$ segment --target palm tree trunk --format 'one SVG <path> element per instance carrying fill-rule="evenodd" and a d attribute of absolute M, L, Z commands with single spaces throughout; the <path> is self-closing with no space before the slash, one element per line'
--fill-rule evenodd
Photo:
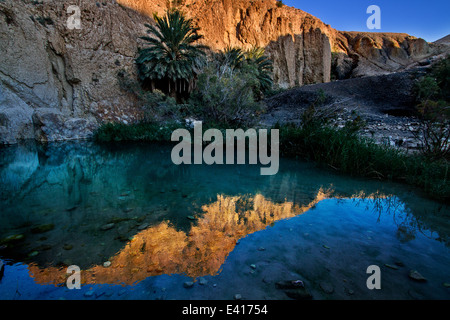
<path fill-rule="evenodd" d="M 169 96 L 175 98 L 177 97 L 177 83 L 175 79 L 173 87 L 172 85 L 172 80 L 169 79 Z"/>

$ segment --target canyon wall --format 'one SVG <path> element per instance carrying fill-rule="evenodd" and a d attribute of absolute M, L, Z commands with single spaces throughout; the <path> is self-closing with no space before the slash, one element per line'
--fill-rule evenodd
<path fill-rule="evenodd" d="M 146 34 L 145 23 L 153 23 L 153 14 L 164 15 L 168 8 L 173 7 L 172 0 L 111 0 L 95 1 L 81 0 L 76 3 L 80 9 L 81 29 L 69 29 L 67 21 L 74 13 L 69 10 L 70 2 L 61 0 L 2 0 L 0 7 L 0 144 L 12 144 L 22 139 L 35 139 L 39 141 L 48 141 L 89 138 L 100 123 L 112 121 L 130 123 L 140 118 L 140 110 L 134 96 L 121 89 L 118 80 L 118 75 L 124 73 L 135 74 L 134 60 L 141 43 L 139 37 Z M 405 34 L 387 34 L 338 31 L 306 12 L 286 6 L 279 7 L 276 0 L 206 0 L 178 0 L 179 8 L 200 27 L 204 37 L 203 42 L 216 51 L 230 46 L 241 47 L 247 49 L 256 46 L 265 47 L 267 53 L 274 63 L 274 81 L 277 86 L 285 88 L 320 82 L 329 82 L 332 75 L 337 78 L 357 77 L 398 71 L 437 53 L 442 48 Z"/>
<path fill-rule="evenodd" d="M 144 0 L 117 0 L 124 6 L 131 8 L 148 16 L 155 14 L 162 16 L 168 8 L 179 8 L 200 27 L 200 32 L 204 37 L 204 43 L 216 50 L 221 50 L 229 46 L 247 49 L 257 46 L 266 48 L 266 52 L 274 62 L 274 82 L 283 88 L 321 82 L 328 82 L 332 72 L 339 79 L 371 75 L 384 74 L 402 70 L 423 59 L 441 52 L 442 48 L 428 43 L 424 40 L 402 33 L 349 32 L 336 30 L 312 15 L 301 10 L 284 5 L 279 7 L 276 0 L 210 0 L 206 1 L 190 0 L 169 1 L 165 0 L 154 1 Z M 363 11 L 361 19 L 365 18 Z"/>
<path fill-rule="evenodd" d="M 68 11 L 70 3 L 66 1 L 25 1 L 7 0 L 0 3 L 0 143 L 7 144 L 15 143 L 19 140 L 31 138 L 44 142 L 48 141 L 89 138 L 101 121 L 113 121 L 130 122 L 139 116 L 133 96 L 121 90 L 118 84 L 117 75 L 120 71 L 134 72 L 134 61 L 137 50 L 137 38 L 145 33 L 146 29 L 143 24 L 150 23 L 151 19 L 118 5 L 115 1 L 81 1 L 81 29 L 69 29 L 67 22 L 74 12 Z"/>

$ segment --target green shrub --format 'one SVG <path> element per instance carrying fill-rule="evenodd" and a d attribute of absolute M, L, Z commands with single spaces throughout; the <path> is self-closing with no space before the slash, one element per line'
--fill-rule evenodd
<path fill-rule="evenodd" d="M 253 88 L 255 97 L 257 100 L 261 100 L 266 93 L 271 91 L 273 87 L 273 81 L 272 77 L 273 69 L 273 63 L 265 54 L 265 49 L 260 47 L 255 47 L 246 51 L 240 48 L 229 47 L 222 51 L 212 57 L 217 63 L 217 67 L 222 69 L 229 68 L 233 70 L 239 70 L 244 73 L 250 73 L 258 79 L 259 84 Z"/>
<path fill-rule="evenodd" d="M 139 82 L 131 77 L 129 74 L 124 71 L 120 71 L 118 75 L 118 81 L 120 86 L 123 90 L 133 94 L 139 100 L 144 116 L 144 122 L 160 122 L 181 120 L 186 114 L 189 107 L 184 104 L 177 104 L 175 98 L 171 97 L 156 89 L 153 91 L 144 90 Z"/>
<path fill-rule="evenodd" d="M 191 97 L 190 102 L 194 116 L 206 121 L 210 122 L 226 124 L 231 127 L 242 125 L 247 125 L 253 122 L 256 116 L 261 109 L 261 105 L 255 101 L 254 90 L 260 86 L 256 74 L 247 68 L 243 70 L 230 68 L 228 65 L 222 66 L 215 61 L 211 61 L 199 76 L 196 90 Z"/>
<path fill-rule="evenodd" d="M 420 142 L 420 149 L 422 154 L 427 157 L 433 159 L 450 159 L 450 108 L 447 103 L 441 100 L 440 101 L 426 100 L 417 106 L 420 116 L 420 123 L 418 129 L 413 133 Z"/>
<path fill-rule="evenodd" d="M 265 97 L 265 98 L 269 98 L 277 95 L 287 91 L 287 90 L 291 90 L 290 89 L 277 86 L 275 87 L 273 87 L 267 91 L 266 90 Z"/>
<path fill-rule="evenodd" d="M 438 85 L 440 89 L 440 98 L 448 103 L 450 100 L 450 56 L 447 57 L 436 64 L 432 69 L 431 73 L 435 78 Z"/>
<path fill-rule="evenodd" d="M 226 125 L 234 127 L 251 125 L 263 109 L 261 101 L 266 93 L 272 89 L 272 63 L 264 54 L 264 49 L 256 48 L 246 51 L 239 48 L 233 48 L 229 47 L 223 51 L 212 55 L 206 66 L 198 76 L 196 89 L 191 96 L 189 102 L 193 116 L 222 127 Z"/>
<path fill-rule="evenodd" d="M 169 123 L 164 125 L 152 122 L 142 122 L 135 124 L 109 123 L 103 125 L 96 130 L 94 137 L 97 142 L 109 142 L 132 141 L 166 142 L 171 140 L 172 132 L 176 129 L 184 127 L 176 122 Z"/>
<path fill-rule="evenodd" d="M 435 64 L 425 76 L 419 78 L 414 88 L 414 92 L 417 103 L 416 109 L 419 117 L 420 123 L 418 128 L 414 133 L 417 139 L 420 141 L 422 154 L 431 159 L 449 159 L 450 155 L 450 93 L 450 57 L 447 58 Z"/>
<path fill-rule="evenodd" d="M 420 78 L 416 84 L 415 89 L 416 98 L 419 102 L 422 101 L 436 98 L 440 93 L 440 89 L 437 83 L 436 79 L 430 76 L 425 76 L 421 78 Z"/>
<path fill-rule="evenodd" d="M 255 92 L 259 99 L 268 92 L 272 90 L 273 86 L 273 63 L 265 54 L 265 49 L 260 47 L 254 47 L 244 53 L 245 58 L 244 63 L 250 66 L 255 74 L 259 82 L 259 88 L 258 92 Z"/>

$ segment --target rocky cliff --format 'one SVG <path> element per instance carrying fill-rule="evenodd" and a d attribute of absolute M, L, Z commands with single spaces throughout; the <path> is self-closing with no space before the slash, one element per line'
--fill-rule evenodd
<path fill-rule="evenodd" d="M 225 49 L 227 46 L 249 48 L 256 46 L 264 47 L 274 63 L 274 82 L 282 87 L 287 87 L 329 81 L 331 73 L 339 79 L 372 75 L 383 74 L 402 70 L 418 61 L 442 51 L 442 48 L 407 34 L 391 33 L 350 32 L 336 30 L 310 14 L 298 9 L 286 6 L 278 6 L 276 0 L 210 0 L 206 1 L 190 0 L 171 1 L 127 0 L 117 0 L 123 5 L 151 17 L 154 14 L 163 15 L 168 8 L 175 7 L 185 12 L 201 29 L 200 33 L 204 35 L 204 43 L 217 50 Z"/>
<path fill-rule="evenodd" d="M 186 13 L 188 17 L 193 19 L 196 25 L 201 28 L 200 32 L 204 37 L 203 42 L 215 50 L 220 50 L 229 46 L 247 49 L 257 46 L 266 48 L 266 52 L 274 62 L 274 81 L 282 87 L 289 87 L 318 82 L 326 82 L 330 80 L 331 58 L 331 50 L 329 36 L 333 36 L 334 30 L 306 12 L 285 6 L 278 7 L 275 0 L 261 0 L 257 1 L 237 0 L 212 0 L 206 1 L 184 0 L 176 7 Z M 170 1 L 118 0 L 121 4 L 149 16 L 156 14 L 161 15 L 170 7 L 175 7 Z"/>
<path fill-rule="evenodd" d="M 67 22 L 74 12 L 68 11 L 70 4 L 65 1 L 25 1 L 7 0 L 0 3 L 0 143 L 14 143 L 21 139 L 34 138 L 40 141 L 47 141 L 88 138 L 101 121 L 132 121 L 138 114 L 132 96 L 120 90 L 117 80 L 117 74 L 121 69 L 133 72 L 138 37 L 145 33 L 144 23 L 148 23 L 152 20 L 131 10 L 123 8 L 113 1 L 94 2 L 90 1 L 81 1 L 81 29 L 69 29 Z"/>
<path fill-rule="evenodd" d="M 146 33 L 145 23 L 152 23 L 153 14 L 163 15 L 174 2 L 201 28 L 205 43 L 216 50 L 231 46 L 247 48 L 258 46 L 264 47 L 274 62 L 274 82 L 282 88 L 313 83 L 330 81 L 331 76 L 339 79 L 399 71 L 442 50 L 442 45 L 429 44 L 424 41 L 405 34 L 391 34 L 340 32 L 307 13 L 297 9 L 285 6 L 279 7 L 275 0 L 209 0 L 205 1 L 191 0 L 128 0 L 78 1 L 81 20 L 81 29 L 69 29 L 67 20 L 74 15 L 69 9 L 70 3 L 60 0 L 31 1 L 27 0 L 0 0 L 0 144 L 16 143 L 20 139 L 34 138 L 40 141 L 47 141 L 88 138 L 99 124 L 105 121 L 132 122 L 140 117 L 140 112 L 134 97 L 120 89 L 117 76 L 120 71 L 135 73 L 134 59 L 140 44 L 138 37 Z"/>

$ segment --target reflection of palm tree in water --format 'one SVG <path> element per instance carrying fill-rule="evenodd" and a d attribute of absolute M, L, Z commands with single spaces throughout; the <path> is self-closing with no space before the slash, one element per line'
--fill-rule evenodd
<path fill-rule="evenodd" d="M 156 226 L 147 229 L 135 235 L 131 241 L 123 249 L 110 259 L 111 265 L 107 268 L 103 266 L 95 266 L 82 272 L 81 279 L 83 283 L 115 283 L 132 284 L 154 275 L 179 273 L 194 277 L 216 274 L 227 257 L 234 248 L 237 241 L 247 235 L 265 228 L 278 220 L 290 218 L 306 212 L 320 201 L 329 197 L 329 193 L 320 190 L 312 202 L 303 206 L 288 202 L 278 204 L 268 200 L 263 195 L 226 197 L 219 195 L 214 203 L 203 206 L 204 214 L 191 228 L 189 232 L 178 231 L 167 222 L 163 222 Z M 29 265 L 30 270 L 38 283 L 64 283 L 67 276 L 66 270 L 53 267 L 41 269 L 35 265 Z"/>

